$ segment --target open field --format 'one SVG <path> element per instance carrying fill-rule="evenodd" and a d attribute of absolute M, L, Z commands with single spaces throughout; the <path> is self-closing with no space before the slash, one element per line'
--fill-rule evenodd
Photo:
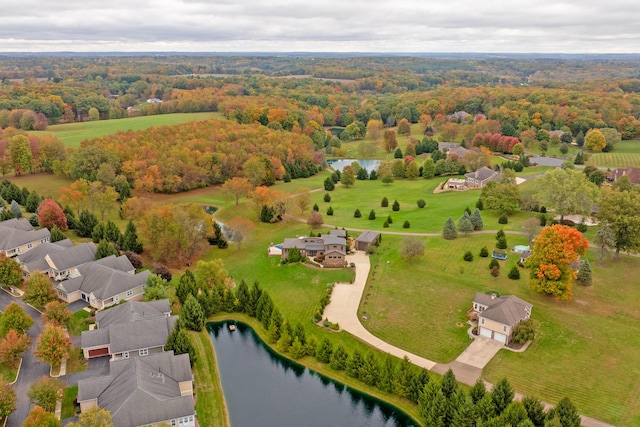
<path fill-rule="evenodd" d="M 115 133 L 119 131 L 124 131 L 131 130 L 135 131 L 144 129 L 155 126 L 174 125 L 192 121 L 199 121 L 214 118 L 221 118 L 222 116 L 217 113 L 206 112 L 204 113 L 183 113 L 167 114 L 98 121 L 91 122 L 71 123 L 66 124 L 49 126 L 46 131 L 32 133 L 37 134 L 49 134 L 55 136 L 68 146 L 77 147 L 84 140 Z"/>
<path fill-rule="evenodd" d="M 614 152 L 590 154 L 587 163 L 585 164 L 594 166 L 612 168 L 640 167 L 640 141 L 635 140 L 623 141 L 615 145 Z"/>
<path fill-rule="evenodd" d="M 575 286 L 573 301 L 563 302 L 529 291 L 526 282 L 527 270 L 521 270 L 521 279 L 514 282 L 505 276 L 518 259 L 512 255 L 502 264 L 500 276 L 495 279 L 489 275 L 488 264 L 490 259 L 477 257 L 478 250 L 486 244 L 490 251 L 495 241 L 493 235 L 469 235 L 450 242 L 439 238 L 426 238 L 426 256 L 413 262 L 398 258 L 397 249 L 401 237 L 385 235 L 379 253 L 372 258 L 375 273 L 370 277 L 360 311 L 371 317 L 365 324 L 374 334 L 395 345 L 440 362 L 453 360 L 469 342 L 466 334 L 467 324 L 461 327 L 456 324 L 464 321 L 475 292 L 497 291 L 503 294 L 515 294 L 534 304 L 533 317 L 539 328 L 539 336 L 525 353 L 500 352 L 485 369 L 485 377 L 492 383 L 506 376 L 518 392 L 534 395 L 548 402 L 555 402 L 567 394 L 582 413 L 618 425 L 638 425 L 640 421 L 640 401 L 638 397 L 640 369 L 637 365 L 640 346 L 640 290 L 630 277 L 635 277 L 640 267 L 640 258 L 625 257 L 620 261 L 598 266 L 596 253 L 591 251 L 588 256 L 594 268 L 594 286 L 587 288 Z M 525 243 L 525 236 L 507 235 L 509 246 Z M 471 250 L 476 258 L 471 262 L 462 261 L 465 250 Z"/>

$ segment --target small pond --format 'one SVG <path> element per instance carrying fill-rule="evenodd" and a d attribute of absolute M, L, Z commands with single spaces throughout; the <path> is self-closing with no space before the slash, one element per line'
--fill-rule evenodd
<path fill-rule="evenodd" d="M 257 426 L 266 427 L 297 426 L 404 427 L 416 425 L 413 420 L 397 409 L 381 401 L 353 390 L 279 356 L 271 351 L 247 325 L 233 322 L 236 326 L 236 331 L 230 331 L 227 322 L 207 323 L 207 328 L 215 349 L 220 376 L 232 427 Z"/>
<path fill-rule="evenodd" d="M 373 170 L 377 170 L 381 162 L 380 160 L 370 159 L 331 159 L 326 161 L 333 169 L 342 171 L 345 166 L 350 166 L 354 162 L 358 162 L 362 168 L 366 169 L 368 173 Z"/>

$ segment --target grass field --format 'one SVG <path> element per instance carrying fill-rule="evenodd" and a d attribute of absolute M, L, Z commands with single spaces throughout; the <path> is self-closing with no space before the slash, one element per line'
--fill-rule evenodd
<path fill-rule="evenodd" d="M 77 397 L 78 391 L 78 385 L 74 385 L 64 389 L 61 412 L 61 420 L 72 417 L 75 415 L 75 408 L 74 401 Z"/>
<path fill-rule="evenodd" d="M 90 122 L 72 123 L 49 126 L 46 131 L 32 133 L 37 134 L 49 134 L 55 136 L 68 146 L 77 147 L 84 140 L 115 133 L 121 131 L 134 130 L 132 131 L 142 130 L 153 126 L 174 125 L 192 121 L 199 121 L 214 118 L 221 118 L 222 116 L 218 113 L 205 112 L 207 113 L 182 113 L 155 115 L 111 120 L 106 120 Z"/>
<path fill-rule="evenodd" d="M 615 145 L 614 152 L 590 154 L 587 163 L 585 164 L 599 167 L 616 168 L 640 167 L 640 141 L 634 140 L 629 141 L 623 141 Z"/>
<path fill-rule="evenodd" d="M 194 380 L 195 384 L 196 402 L 195 408 L 199 425 L 203 426 L 218 427 L 228 427 L 229 423 L 227 411 L 220 383 L 215 357 L 211 342 L 205 328 L 205 330 L 198 333 L 190 332 L 191 341 L 197 355 L 197 360 L 193 367 Z"/>
<path fill-rule="evenodd" d="M 539 328 L 539 336 L 525 353 L 500 352 L 484 370 L 485 377 L 492 383 L 506 376 L 518 392 L 536 396 L 548 402 L 556 402 L 565 395 L 569 396 L 582 413 L 618 425 L 640 425 L 640 369 L 637 364 L 640 341 L 640 289 L 632 279 L 640 268 L 640 258 L 627 257 L 602 267 L 596 262 L 597 256 L 593 251 L 588 254 L 594 268 L 594 286 L 587 288 L 575 286 L 573 301 L 563 302 L 531 292 L 526 285 L 526 271 L 521 270 L 521 279 L 514 282 L 505 276 L 518 259 L 514 255 L 501 264 L 501 274 L 497 279 L 489 275 L 488 264 L 490 259 L 476 256 L 483 244 L 491 249 L 495 241 L 492 235 L 469 235 L 450 242 L 439 238 L 426 238 L 426 255 L 419 260 L 407 261 L 399 258 L 396 249 L 401 238 L 396 236 L 384 236 L 380 252 L 372 257 L 373 270 L 359 312 L 370 317 L 365 326 L 379 337 L 400 347 L 440 362 L 447 362 L 459 355 L 469 342 L 466 334 L 465 315 L 476 292 L 496 291 L 505 294 L 516 294 L 534 305 L 532 316 Z M 509 246 L 525 243 L 525 237 L 508 235 Z M 476 258 L 471 262 L 462 261 L 465 250 L 471 250 Z"/>

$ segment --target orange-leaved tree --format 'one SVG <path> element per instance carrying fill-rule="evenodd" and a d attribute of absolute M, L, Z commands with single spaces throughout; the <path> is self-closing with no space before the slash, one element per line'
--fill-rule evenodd
<path fill-rule="evenodd" d="M 554 225 L 543 228 L 534 242 L 532 254 L 526 261 L 526 267 L 531 268 L 529 285 L 532 290 L 552 295 L 558 299 L 567 300 L 572 297 L 572 284 L 576 274 L 571 265 L 578 261 L 580 256 L 585 254 L 588 247 L 588 242 L 579 231 L 565 225 Z"/>

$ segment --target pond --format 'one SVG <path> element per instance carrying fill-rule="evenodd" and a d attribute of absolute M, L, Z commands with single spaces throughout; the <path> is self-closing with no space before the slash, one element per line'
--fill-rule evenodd
<path fill-rule="evenodd" d="M 227 322 L 207 323 L 207 328 L 215 349 L 220 376 L 232 427 L 257 426 L 267 427 L 294 426 L 368 426 L 403 427 L 416 425 L 411 418 L 394 407 L 379 400 L 355 391 L 277 355 L 264 344 L 251 328 L 244 324 L 232 322 L 236 327 L 236 331 L 230 331 Z"/>
<path fill-rule="evenodd" d="M 366 169 L 368 173 L 373 170 L 377 170 L 381 162 L 380 160 L 370 159 L 331 159 L 326 161 L 333 169 L 342 171 L 345 166 L 349 166 L 354 162 L 358 162 L 362 168 Z"/>

